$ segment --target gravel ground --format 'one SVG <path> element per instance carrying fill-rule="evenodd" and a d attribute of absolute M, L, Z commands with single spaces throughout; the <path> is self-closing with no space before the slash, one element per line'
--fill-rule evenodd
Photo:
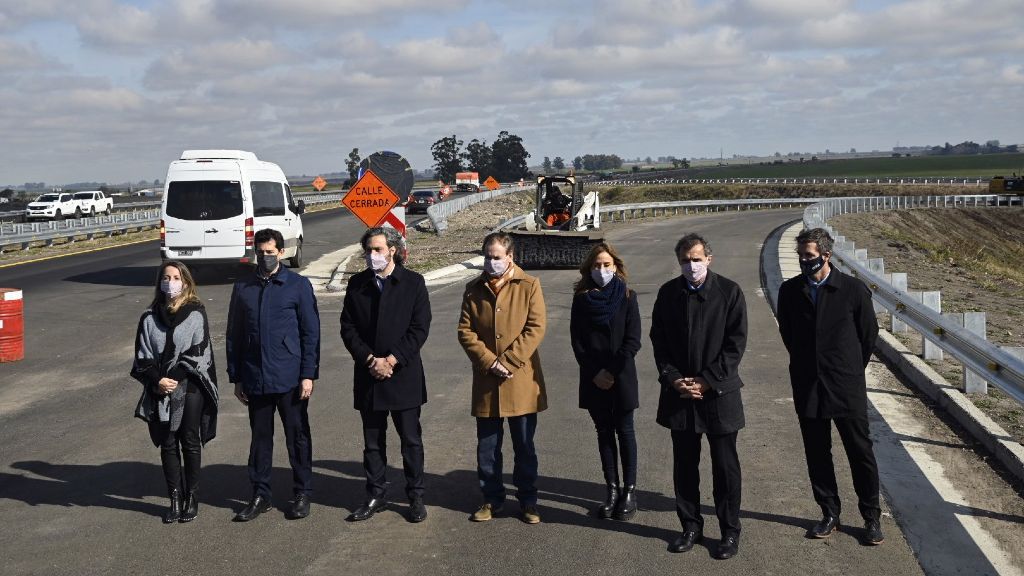
<path fill-rule="evenodd" d="M 941 290 L 943 312 L 986 311 L 987 336 L 990 341 L 1007 346 L 1024 346 L 1024 255 L 1024 208 L 995 208 L 927 209 L 844 215 L 829 222 L 859 248 L 866 248 L 870 257 L 883 257 L 887 272 L 907 272 L 910 290 Z M 990 385 L 988 395 L 969 395 L 972 402 L 999 423 L 1019 442 L 1024 443 L 1024 407 Z M 954 385 L 961 386 L 962 366 L 955 360 L 929 363 Z M 914 335 L 896 335 L 912 350 L 921 350 L 921 336 Z M 890 325 L 886 316 L 884 326 Z"/>

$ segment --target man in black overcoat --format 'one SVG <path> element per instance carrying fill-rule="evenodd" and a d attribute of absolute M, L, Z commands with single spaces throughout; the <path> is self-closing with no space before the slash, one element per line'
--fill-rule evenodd
<path fill-rule="evenodd" d="M 428 293 L 423 276 L 404 267 L 404 238 L 393 228 L 380 227 L 368 229 L 360 240 L 368 268 L 353 276 L 348 284 L 341 315 L 341 337 L 354 362 L 354 409 L 359 410 L 362 420 L 367 501 L 348 518 L 352 521 L 367 520 L 387 505 L 386 480 L 387 455 L 386 448 L 387 420 L 390 416 L 400 437 L 410 522 L 422 522 L 428 514 L 423 503 L 424 481 L 424 457 L 420 420 L 421 406 L 427 402 L 425 379 L 420 352 L 428 336 L 431 313 Z"/>
<path fill-rule="evenodd" d="M 822 512 L 822 519 L 810 532 L 816 538 L 827 538 L 838 528 L 841 508 L 831 454 L 831 426 L 834 421 L 849 461 L 860 512 L 865 522 L 864 543 L 873 545 L 882 544 L 883 536 L 880 526 L 879 477 L 869 432 L 865 371 L 873 350 L 878 331 L 870 290 L 863 282 L 843 273 L 830 264 L 834 240 L 825 229 L 803 230 L 796 239 L 802 274 L 783 282 L 779 292 L 777 317 L 781 336 L 790 355 L 789 368 L 795 406 L 799 420 L 813 495 Z"/>
<path fill-rule="evenodd" d="M 683 274 L 661 286 L 654 307 L 650 334 L 661 387 L 656 422 L 670 429 L 673 446 L 673 468 L 677 513 L 684 531 L 669 547 L 670 552 L 686 552 L 703 538 L 703 519 L 700 512 L 699 465 L 702 435 L 707 435 L 712 464 L 714 502 L 722 537 L 713 555 L 719 559 L 728 559 L 738 553 L 740 529 L 741 473 L 736 444 L 738 432 L 745 424 L 740 388 L 744 385 L 737 372 L 746 344 L 747 322 L 744 294 L 736 283 L 709 270 L 712 259 L 711 247 L 701 235 L 689 234 L 678 240 L 675 252 Z"/>

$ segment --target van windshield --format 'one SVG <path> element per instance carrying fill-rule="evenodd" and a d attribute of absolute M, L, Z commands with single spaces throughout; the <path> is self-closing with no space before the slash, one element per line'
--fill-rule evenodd
<path fill-rule="evenodd" d="M 169 184 L 167 195 L 166 212 L 167 216 L 185 220 L 221 220 L 241 215 L 243 211 L 241 187 L 239 181 L 176 181 Z"/>
<path fill-rule="evenodd" d="M 260 181 L 253 181 L 251 184 L 253 203 L 253 216 L 285 216 L 285 211 L 284 195 L 281 184 L 276 182 Z"/>

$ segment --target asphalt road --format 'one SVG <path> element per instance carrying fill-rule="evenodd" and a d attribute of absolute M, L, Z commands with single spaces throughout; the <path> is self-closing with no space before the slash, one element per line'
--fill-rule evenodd
<path fill-rule="evenodd" d="M 688 572 L 711 574 L 921 574 L 918 564 L 892 519 L 883 519 L 887 542 L 876 549 L 859 545 L 855 529 L 846 529 L 825 542 L 804 538 L 819 513 L 810 495 L 786 371 L 785 352 L 768 306 L 759 293 L 759 244 L 774 228 L 797 217 L 798 210 L 724 213 L 648 221 L 608 232 L 625 259 L 640 302 L 646 338 L 638 359 L 642 406 L 638 414 L 640 512 L 632 522 L 598 521 L 588 511 L 604 496 L 594 431 L 586 412 L 577 408 L 577 376 L 569 345 L 568 317 L 574 271 L 540 271 L 548 309 L 548 333 L 540 351 L 548 383 L 550 409 L 539 416 L 541 525 L 529 526 L 509 515 L 481 525 L 466 519 L 480 502 L 475 473 L 475 433 L 469 412 L 470 366 L 455 337 L 462 282 L 432 287 L 433 325 L 424 353 L 430 401 L 423 409 L 429 516 L 425 524 L 407 524 L 397 440 L 393 432 L 390 478 L 397 505 L 367 522 L 352 525 L 343 520 L 364 498 L 359 417 L 351 407 L 351 361 L 338 338 L 339 297 L 322 295 L 322 372 L 311 403 L 315 491 L 310 519 L 285 521 L 282 511 L 290 494 L 290 477 L 283 445 L 277 448 L 274 484 L 278 509 L 247 525 L 229 522 L 250 494 L 245 468 L 249 434 L 245 410 L 230 394 L 221 368 L 223 395 L 219 434 L 205 449 L 200 517 L 192 524 L 163 526 L 159 519 L 166 502 L 157 449 L 150 444 L 144 423 L 132 419 L 139 385 L 128 378 L 135 325 L 149 299 L 158 250 L 151 243 L 5 270 L 0 283 L 26 289 L 27 360 L 0 366 L 0 513 L 6 528 L 0 535 L 4 574 L 182 573 L 286 573 L 614 574 Z M 748 426 L 738 437 L 744 475 L 743 532 L 739 557 L 723 563 L 709 558 L 718 534 L 711 501 L 709 462 L 702 463 L 707 541 L 686 555 L 669 555 L 665 547 L 680 529 L 673 509 L 670 434 L 653 422 L 658 389 L 647 332 L 657 286 L 679 273 L 672 252 L 675 240 L 689 230 L 706 234 L 714 250 L 713 269 L 739 282 L 747 297 L 751 333 L 742 369 Z M 308 260 L 353 242 L 361 229 L 352 218 L 333 211 L 308 218 Z M 202 284 L 220 367 L 229 283 L 214 279 Z M 837 453 L 840 490 L 852 510 L 854 501 L 845 460 Z"/>

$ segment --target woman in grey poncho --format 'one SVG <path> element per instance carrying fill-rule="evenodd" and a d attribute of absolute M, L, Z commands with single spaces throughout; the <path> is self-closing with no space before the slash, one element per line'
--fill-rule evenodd
<path fill-rule="evenodd" d="M 215 436 L 218 396 L 215 368 L 210 343 L 209 326 L 205 310 L 198 296 L 192 275 L 184 264 L 174 261 L 164 262 L 157 277 L 154 300 L 140 318 L 136 339 L 134 360 L 131 375 L 144 386 L 135 415 L 148 422 L 151 439 L 161 449 L 161 459 L 171 504 L 163 518 L 163 523 L 188 522 L 195 519 L 198 513 L 197 495 L 202 446 Z M 182 453 L 184 453 L 184 484 L 182 480 Z"/>

